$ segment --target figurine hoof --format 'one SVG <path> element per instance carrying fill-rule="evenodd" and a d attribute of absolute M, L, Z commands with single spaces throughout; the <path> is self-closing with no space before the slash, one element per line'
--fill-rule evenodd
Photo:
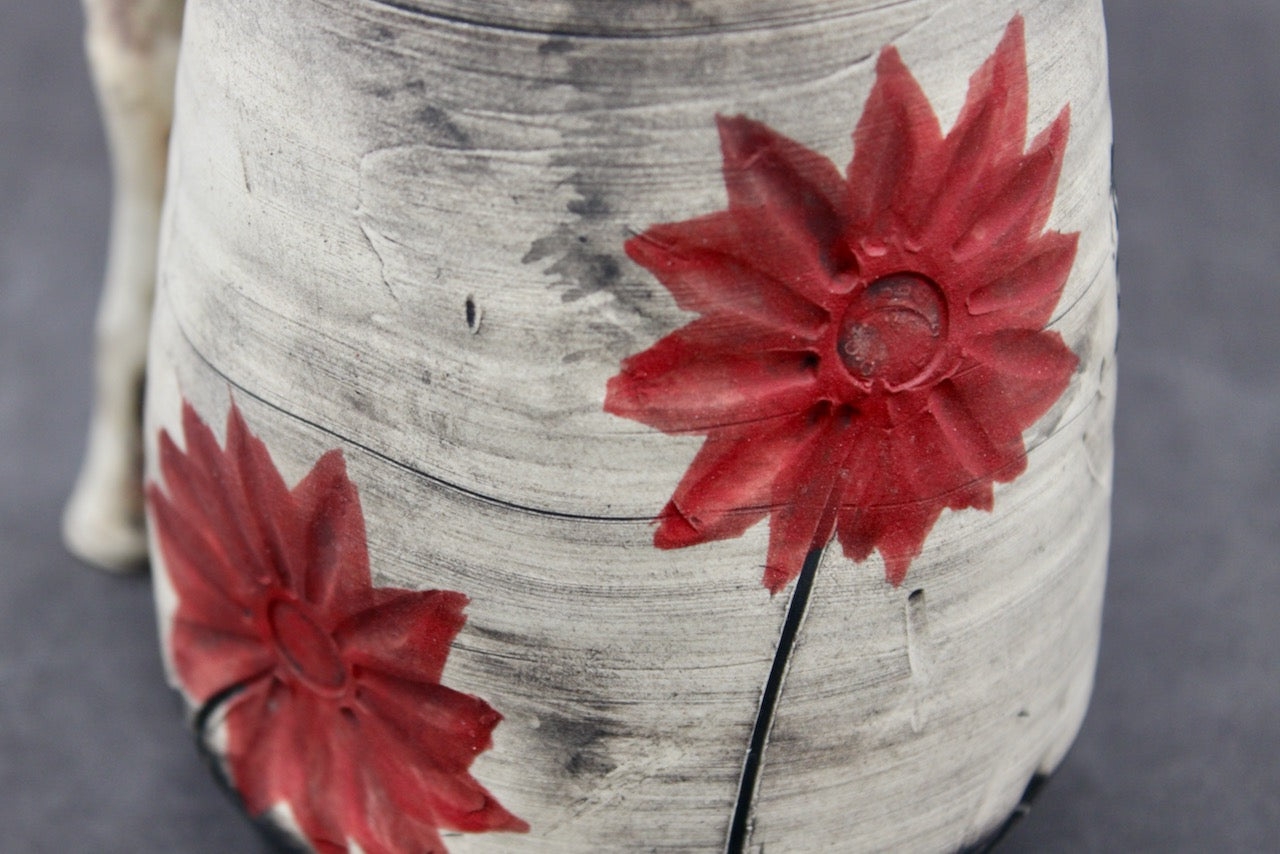
<path fill-rule="evenodd" d="M 63 516 L 62 531 L 64 543 L 68 550 L 79 559 L 95 567 L 114 573 L 137 572 L 146 566 L 147 544 L 143 519 L 116 512 L 111 502 L 100 496 L 92 496 L 79 488 L 69 501 Z"/>

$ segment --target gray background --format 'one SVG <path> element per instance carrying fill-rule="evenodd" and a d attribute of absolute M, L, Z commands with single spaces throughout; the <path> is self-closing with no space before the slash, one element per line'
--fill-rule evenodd
<path fill-rule="evenodd" d="M 1270 0 L 1114 0 L 1108 5 L 1121 219 L 1122 334 L 1114 534 L 1102 653 L 1091 711 L 1078 742 L 1031 812 L 1002 845 L 1001 852 L 1276 851 L 1280 845 L 1280 561 L 1280 281 L 1280 4 Z M 103 143 L 80 46 L 80 10 L 75 0 L 3 1 L 0 7 L 0 803 L 0 848 L 7 852 L 259 852 L 265 850 L 200 765 L 160 671 L 147 579 L 112 578 L 84 569 L 62 550 L 56 526 L 78 463 L 87 418 L 91 325 L 105 242 L 109 183 Z"/>

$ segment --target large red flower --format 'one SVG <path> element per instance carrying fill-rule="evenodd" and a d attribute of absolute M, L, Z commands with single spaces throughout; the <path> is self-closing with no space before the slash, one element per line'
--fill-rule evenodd
<path fill-rule="evenodd" d="M 445 852 L 437 829 L 525 831 L 528 825 L 505 810 L 467 771 L 474 758 L 491 745 L 491 732 L 502 717 L 484 701 L 439 684 L 453 638 L 464 623 L 465 595 L 440 589 L 420 592 L 371 586 L 361 505 L 339 450 L 326 453 L 297 487 L 288 490 L 261 440 L 250 433 L 234 403 L 228 417 L 225 451 L 190 406 L 183 404 L 184 453 L 165 431 L 160 434 L 160 466 L 167 495 L 154 483 L 148 485 L 148 503 L 164 563 L 179 599 L 170 639 L 176 671 L 189 694 L 202 703 L 226 692 L 226 762 L 249 813 L 257 815 L 286 802 L 303 834 L 319 852 L 345 851 L 352 840 L 367 854 Z"/>
<path fill-rule="evenodd" d="M 655 545 L 672 549 L 736 536 L 769 514 L 771 535 L 763 583 L 776 593 L 798 574 L 807 553 L 837 534 L 848 557 L 861 561 L 878 548 L 890 583 L 900 584 L 942 509 L 993 508 L 992 481 L 1010 482 L 1027 466 L 1022 435 L 1062 394 L 1078 360 L 1056 332 L 1044 331 L 1074 260 L 1078 235 L 1045 231 L 1068 135 L 1068 108 L 1026 148 L 1027 82 L 1022 17 L 1013 18 L 995 52 L 972 77 L 960 117 L 945 137 L 926 97 L 892 45 L 880 53 L 875 84 L 854 133 L 854 156 L 845 178 L 828 159 L 754 120 L 718 117 L 729 209 L 682 222 L 656 225 L 626 243 L 626 252 L 670 290 L 680 307 L 703 315 L 625 362 L 609 383 L 604 409 L 673 434 L 704 434 L 707 438 L 659 518 Z"/>

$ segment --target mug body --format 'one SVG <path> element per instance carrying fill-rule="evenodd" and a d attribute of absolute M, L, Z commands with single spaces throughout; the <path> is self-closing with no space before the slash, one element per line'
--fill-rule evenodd
<path fill-rule="evenodd" d="M 146 403 L 150 516 L 161 634 L 172 681 L 189 700 L 204 742 L 247 809 L 320 850 L 498 852 L 959 850 L 995 832 L 1035 778 L 1057 767 L 1084 717 L 1095 664 L 1108 541 L 1116 297 L 1105 42 L 1100 4 L 851 0 L 501 3 L 189 0 L 180 63 Z"/>

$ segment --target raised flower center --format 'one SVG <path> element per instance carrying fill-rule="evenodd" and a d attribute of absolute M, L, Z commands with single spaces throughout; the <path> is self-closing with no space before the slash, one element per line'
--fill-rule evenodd
<path fill-rule="evenodd" d="M 332 637 L 316 620 L 304 604 L 286 599 L 277 599 L 269 605 L 267 616 L 272 638 L 281 657 L 304 683 L 325 693 L 334 692 L 344 687 L 347 677 L 347 668 Z"/>
<path fill-rule="evenodd" d="M 916 273 L 902 272 L 882 277 L 854 294 L 841 319 L 836 343 L 839 356 L 844 366 L 855 379 L 866 382 L 879 380 L 892 389 L 907 386 L 929 372 L 946 339 L 947 323 L 945 298 L 936 283 Z"/>

